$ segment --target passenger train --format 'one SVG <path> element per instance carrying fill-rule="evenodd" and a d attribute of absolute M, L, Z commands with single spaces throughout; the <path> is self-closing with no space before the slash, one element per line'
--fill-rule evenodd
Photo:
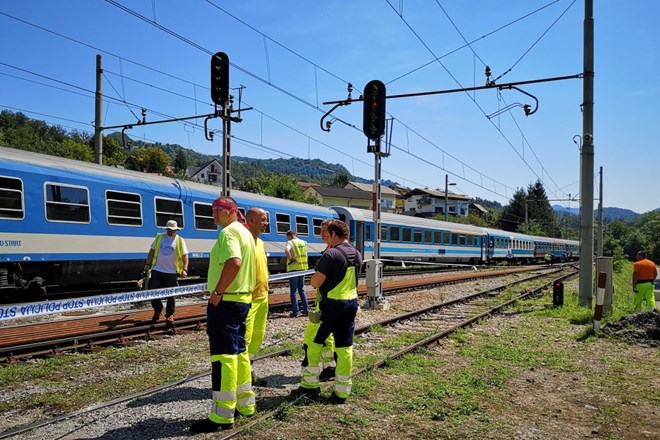
<path fill-rule="evenodd" d="M 20 300 L 20 291 L 43 292 L 48 285 L 66 286 L 136 280 L 144 263 L 148 250 L 157 232 L 161 232 L 169 219 L 177 220 L 190 253 L 189 275 L 206 276 L 209 254 L 218 233 L 212 217 L 211 203 L 219 196 L 220 188 L 209 185 L 13 149 L 0 147 L 0 293 Z M 549 253 L 553 259 L 578 257 L 578 242 L 531 236 L 497 230 L 420 218 L 383 213 L 381 227 L 381 258 L 388 260 L 481 263 L 542 260 Z M 327 208 L 238 191 L 231 191 L 243 212 L 253 206 L 262 207 L 268 214 L 270 226 L 261 237 L 264 241 L 271 271 L 285 270 L 286 230 L 293 229 L 307 244 L 312 265 L 326 246 L 320 238 L 320 224 L 326 218 L 340 218 L 349 224 L 352 242 L 363 252 L 365 260 L 373 257 L 374 225 L 371 211 L 345 207 Z"/>

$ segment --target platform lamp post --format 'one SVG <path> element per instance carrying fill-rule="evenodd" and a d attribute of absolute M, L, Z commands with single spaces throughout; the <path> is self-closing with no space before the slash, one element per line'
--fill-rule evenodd
<path fill-rule="evenodd" d="M 446 174 L 445 177 L 445 205 L 444 209 L 445 213 L 445 221 L 448 221 L 448 187 L 456 185 L 456 183 L 449 183 L 448 174 Z"/>

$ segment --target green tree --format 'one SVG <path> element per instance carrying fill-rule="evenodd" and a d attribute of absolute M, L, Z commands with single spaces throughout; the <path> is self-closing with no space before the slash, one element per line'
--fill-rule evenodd
<path fill-rule="evenodd" d="M 103 136 L 103 164 L 110 166 L 119 165 L 124 165 L 124 164 L 128 158 L 128 155 L 117 139 L 109 136 Z M 94 141 L 93 139 L 89 142 L 93 151 L 94 148 Z"/>
<path fill-rule="evenodd" d="M 131 155 L 127 161 L 128 168 L 139 171 L 153 173 L 167 174 L 169 170 L 172 161 L 171 157 L 159 148 L 153 147 L 139 148 Z"/>
<path fill-rule="evenodd" d="M 186 156 L 182 148 L 179 148 L 176 155 L 173 166 L 174 166 L 175 170 L 181 170 L 185 171 L 187 169 L 188 165 L 188 161 Z"/>
<path fill-rule="evenodd" d="M 345 173 L 338 173 L 333 176 L 331 186 L 339 188 L 344 188 L 349 182 L 349 176 Z"/>
<path fill-rule="evenodd" d="M 527 198 L 527 193 L 519 187 L 514 194 L 508 205 L 503 208 L 498 222 L 499 228 L 511 232 L 516 231 L 521 224 L 524 224 L 525 216 L 525 206 Z"/>
<path fill-rule="evenodd" d="M 273 174 L 272 173 L 257 177 L 249 178 L 243 181 L 240 185 L 240 190 L 266 195 L 283 199 L 298 201 L 311 204 L 318 204 L 318 200 L 313 197 L 304 196 L 302 187 L 298 185 L 297 180 L 294 176 Z"/>
<path fill-rule="evenodd" d="M 543 231 L 542 235 L 550 237 L 559 237 L 561 234 L 561 229 L 553 210 L 550 204 L 544 187 L 539 179 L 533 184 L 528 185 L 527 194 L 527 200 L 528 218 L 531 220 L 536 220 L 541 227 Z"/>
<path fill-rule="evenodd" d="M 94 155 L 92 150 L 85 143 L 77 142 L 72 139 L 65 139 L 57 146 L 56 150 L 57 156 L 62 157 L 90 162 L 94 162 Z"/>

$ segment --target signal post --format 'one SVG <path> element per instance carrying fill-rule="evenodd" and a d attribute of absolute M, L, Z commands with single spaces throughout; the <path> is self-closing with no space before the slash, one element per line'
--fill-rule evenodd
<path fill-rule="evenodd" d="M 375 174 L 372 206 L 374 227 L 373 236 L 373 259 L 366 261 L 367 308 L 378 310 L 385 310 L 389 308 L 389 304 L 382 295 L 383 262 L 380 258 L 381 230 L 381 158 L 389 156 L 388 148 L 381 149 L 381 139 L 386 130 L 386 87 L 380 80 L 372 80 L 365 86 L 364 93 L 363 124 L 363 131 L 367 138 L 367 152 L 374 153 L 375 161 Z M 389 145 L 386 139 L 385 146 Z"/>

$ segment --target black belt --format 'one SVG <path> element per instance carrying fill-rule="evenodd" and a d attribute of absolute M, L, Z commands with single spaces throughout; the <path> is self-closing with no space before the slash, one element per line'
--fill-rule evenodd
<path fill-rule="evenodd" d="M 654 281 L 653 279 L 649 279 L 647 280 L 637 280 L 636 284 L 647 283 L 653 283 Z"/>

